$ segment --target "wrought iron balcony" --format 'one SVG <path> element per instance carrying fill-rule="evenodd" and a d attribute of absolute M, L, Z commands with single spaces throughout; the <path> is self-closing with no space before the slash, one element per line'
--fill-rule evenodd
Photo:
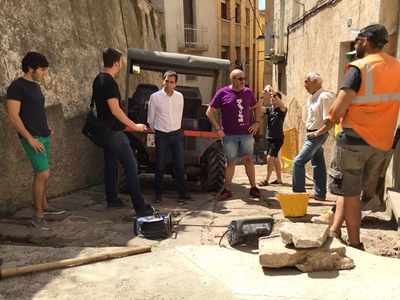
<path fill-rule="evenodd" d="M 190 51 L 202 51 L 200 52 L 208 51 L 209 45 L 207 41 L 208 39 L 208 27 L 197 26 L 190 24 L 185 24 L 184 27 L 184 42 L 182 47 L 180 47 L 180 50 L 185 52 Z"/>

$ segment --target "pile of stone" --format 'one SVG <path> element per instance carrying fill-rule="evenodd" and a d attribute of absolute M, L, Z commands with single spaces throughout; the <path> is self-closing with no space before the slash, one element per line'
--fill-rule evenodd
<path fill-rule="evenodd" d="M 259 261 L 262 266 L 268 268 L 277 268 L 293 266 L 304 272 L 323 271 L 346 270 L 354 268 L 354 261 L 346 256 L 346 246 L 336 239 L 329 236 L 329 226 L 327 225 L 308 223 L 296 223 L 284 222 L 280 230 L 280 235 L 261 237 L 259 240 Z"/>

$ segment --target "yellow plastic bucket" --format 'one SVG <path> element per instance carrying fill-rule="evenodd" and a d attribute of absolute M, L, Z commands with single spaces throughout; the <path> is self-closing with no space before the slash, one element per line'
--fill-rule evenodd
<path fill-rule="evenodd" d="M 300 217 L 306 215 L 310 193 L 284 193 L 280 194 L 276 194 L 276 196 L 278 200 L 283 211 L 284 216 L 287 217 Z"/>

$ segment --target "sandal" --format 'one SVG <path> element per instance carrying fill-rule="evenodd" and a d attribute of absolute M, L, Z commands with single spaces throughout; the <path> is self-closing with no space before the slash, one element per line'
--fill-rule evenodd
<path fill-rule="evenodd" d="M 337 239 L 343 244 L 347 245 L 346 241 L 344 241 L 342 237 L 340 229 L 339 231 L 338 231 L 330 229 L 329 236 L 333 237 Z"/>
<path fill-rule="evenodd" d="M 279 182 L 276 180 L 270 183 L 272 186 L 272 184 L 276 185 L 280 184 L 281 186 L 283 183 L 284 182 Z"/>
<path fill-rule="evenodd" d="M 334 230 L 330 229 L 329 235 L 332 237 L 336 238 L 340 240 L 342 239 L 341 232 L 339 231 Z"/>
<path fill-rule="evenodd" d="M 361 241 L 358 245 L 354 245 L 348 244 L 347 246 L 363 251 L 365 251 L 365 250 L 364 246 L 362 242 Z"/>
<path fill-rule="evenodd" d="M 263 180 L 259 182 L 258 185 L 261 186 L 269 186 L 269 184 L 267 180 Z"/>

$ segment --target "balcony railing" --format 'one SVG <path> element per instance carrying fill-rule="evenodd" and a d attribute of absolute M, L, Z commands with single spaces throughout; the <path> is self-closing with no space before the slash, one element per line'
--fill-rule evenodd
<path fill-rule="evenodd" d="M 187 51 L 193 50 L 194 51 L 208 51 L 209 46 L 207 42 L 208 38 L 208 27 L 197 26 L 189 24 L 185 24 L 184 27 L 184 46 L 182 50 Z"/>

